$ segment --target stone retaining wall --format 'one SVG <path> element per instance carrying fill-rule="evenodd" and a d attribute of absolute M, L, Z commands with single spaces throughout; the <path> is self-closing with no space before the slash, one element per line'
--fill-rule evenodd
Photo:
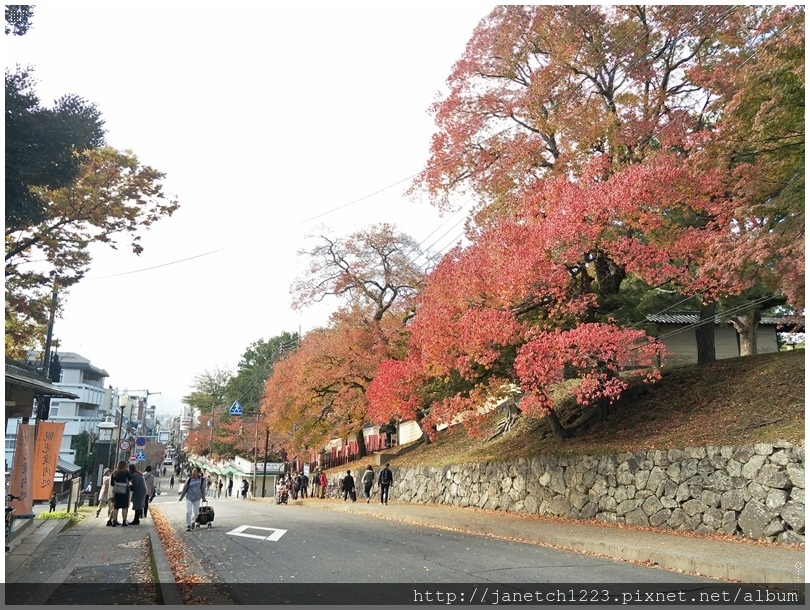
<path fill-rule="evenodd" d="M 804 543 L 805 508 L 804 446 L 784 442 L 740 446 L 712 446 L 595 456 L 563 456 L 522 459 L 512 462 L 469 464 L 440 467 L 393 468 L 394 480 L 390 495 L 392 500 L 419 503 L 433 503 L 618 523 L 711 534 L 719 532 L 788 543 Z"/>

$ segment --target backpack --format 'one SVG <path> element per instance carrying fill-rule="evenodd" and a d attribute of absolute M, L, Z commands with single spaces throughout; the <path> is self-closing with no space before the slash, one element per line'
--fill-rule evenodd
<path fill-rule="evenodd" d="M 386 484 L 390 483 L 390 471 L 387 469 L 383 469 L 380 475 L 380 482 L 384 484 Z"/>

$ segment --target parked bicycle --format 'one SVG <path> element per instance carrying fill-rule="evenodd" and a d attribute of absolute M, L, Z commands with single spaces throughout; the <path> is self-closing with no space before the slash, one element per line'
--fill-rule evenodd
<path fill-rule="evenodd" d="M 5 550 L 7 553 L 10 549 L 10 541 L 13 534 L 13 529 L 15 518 L 15 511 L 10 503 L 14 500 L 21 500 L 22 498 L 15 496 L 11 494 L 7 494 L 7 503 L 5 517 Z"/>

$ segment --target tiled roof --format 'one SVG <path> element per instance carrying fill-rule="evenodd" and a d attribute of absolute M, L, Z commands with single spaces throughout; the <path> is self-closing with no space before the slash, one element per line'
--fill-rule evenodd
<path fill-rule="evenodd" d="M 675 312 L 666 314 L 648 314 L 646 317 L 647 321 L 660 324 L 695 324 L 699 322 L 699 314 L 696 312 Z M 761 325 L 775 325 L 787 323 L 787 319 L 780 317 L 762 317 L 759 323 Z M 715 322 L 716 324 L 725 323 L 729 323 L 727 319 L 720 317 Z"/>

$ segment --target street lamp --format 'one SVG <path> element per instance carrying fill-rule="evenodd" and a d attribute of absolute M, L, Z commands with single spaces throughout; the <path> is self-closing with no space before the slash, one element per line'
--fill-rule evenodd
<path fill-rule="evenodd" d="M 95 455 L 93 472 L 95 472 L 96 476 L 93 482 L 93 489 L 96 490 L 101 485 L 103 474 L 104 467 L 110 467 L 109 461 L 113 454 L 111 447 L 113 440 L 113 432 L 117 426 L 113 422 L 105 420 L 98 424 L 98 435 L 96 440 L 97 448 Z"/>

